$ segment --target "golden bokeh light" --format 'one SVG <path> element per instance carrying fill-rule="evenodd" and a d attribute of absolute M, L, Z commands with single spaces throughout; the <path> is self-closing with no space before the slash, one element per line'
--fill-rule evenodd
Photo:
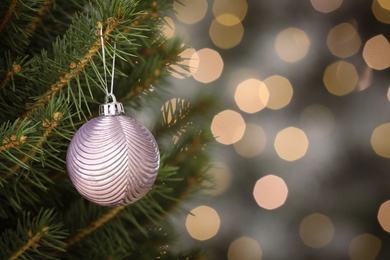
<path fill-rule="evenodd" d="M 267 107 L 274 110 L 280 109 L 286 106 L 290 103 L 291 100 L 293 95 L 293 89 L 288 79 L 284 77 L 278 75 L 274 75 L 274 76 L 269 77 L 263 81 L 269 93 L 269 98 L 267 103 L 266 104 Z"/>
<path fill-rule="evenodd" d="M 219 143 L 227 145 L 233 144 L 239 141 L 243 136 L 246 128 L 246 124 L 242 116 L 238 112 L 231 110 L 224 110 L 216 115 L 213 119 L 211 125 L 211 130 L 214 136 Z"/>
<path fill-rule="evenodd" d="M 346 58 L 356 54 L 359 50 L 362 44 L 361 39 L 356 29 L 352 24 L 348 23 L 342 23 L 335 26 L 329 31 L 327 38 L 327 45 L 332 54 L 340 58 Z"/>
<path fill-rule="evenodd" d="M 204 18 L 206 14 L 208 7 L 208 5 L 207 0 L 199 0 L 195 1 L 187 0 L 176 0 L 173 4 L 173 8 L 178 19 L 180 21 L 186 24 L 194 24 L 198 22 Z"/>
<path fill-rule="evenodd" d="M 161 29 L 166 38 L 172 38 L 174 36 L 175 30 L 175 25 L 171 17 L 165 16 L 163 19 L 164 23 L 163 24 L 162 29 Z"/>
<path fill-rule="evenodd" d="M 329 13 L 334 11 L 338 9 L 341 5 L 343 1 L 344 0 L 310 0 L 313 7 L 316 10 L 323 13 Z"/>
<path fill-rule="evenodd" d="M 244 28 L 242 24 L 238 18 L 232 19 L 226 19 L 226 15 L 221 18 L 217 18 L 212 21 L 209 31 L 209 35 L 214 45 L 222 49 L 229 49 L 234 47 L 238 45 L 241 41 L 243 37 L 244 33 Z M 226 23 L 233 23 L 232 25 L 226 25 Z M 226 22 L 223 24 L 219 21 Z M 233 24 L 236 20 L 238 23 Z"/>
<path fill-rule="evenodd" d="M 254 157 L 260 154 L 264 149 L 266 144 L 267 138 L 265 133 L 262 127 L 259 125 L 253 123 L 249 123 L 246 125 L 246 129 L 242 139 L 235 143 L 234 146 L 235 151 L 241 156 L 249 158 Z"/>
<path fill-rule="evenodd" d="M 342 60 L 333 63 L 328 66 L 324 72 L 323 81 L 325 85 L 327 90 L 332 94 L 338 96 L 343 96 L 348 94 L 355 90 L 359 81 L 359 77 L 356 69 L 354 65 L 348 62 Z"/>
<path fill-rule="evenodd" d="M 304 58 L 307 54 L 309 50 L 311 42 L 305 31 L 294 27 L 290 27 L 282 31 L 277 35 L 275 43 L 275 49 L 279 57 L 283 60 L 287 62 L 296 62 Z"/>
<path fill-rule="evenodd" d="M 288 188 L 286 184 L 283 179 L 277 176 L 273 175 L 268 175 L 263 177 L 257 181 L 254 188 L 253 195 L 255 200 L 259 206 L 265 209 L 272 210 L 278 208 L 284 204 L 287 198 L 288 194 Z"/>
<path fill-rule="evenodd" d="M 212 182 L 211 182 L 207 180 L 202 184 L 207 188 L 203 190 L 203 193 L 214 196 L 219 195 L 223 193 L 231 186 L 232 180 L 232 174 L 229 168 L 225 163 L 219 162 L 213 162 L 212 167 L 208 173 L 210 176 L 212 180 Z"/>
<path fill-rule="evenodd" d="M 390 1 L 386 0 L 378 0 L 378 2 L 383 9 L 388 10 L 390 11 Z"/>
<path fill-rule="evenodd" d="M 216 235 L 220 227 L 221 222 L 218 213 L 213 208 L 206 206 L 200 206 L 191 210 L 187 216 L 185 224 L 187 231 L 192 238 L 202 241 L 210 239 Z"/>
<path fill-rule="evenodd" d="M 222 14 L 217 16 L 215 19 L 219 23 L 226 26 L 231 26 L 236 25 L 241 23 L 241 20 L 236 16 L 230 13 L 224 13 Z"/>
<path fill-rule="evenodd" d="M 308 148 L 309 143 L 305 133 L 301 129 L 293 127 L 289 127 L 280 131 L 276 136 L 274 144 L 274 147 L 279 157 L 287 161 L 293 161 L 297 160 L 301 158 L 305 155 Z"/>
<path fill-rule="evenodd" d="M 387 94 L 387 97 L 390 103 L 390 86 L 389 86 Z"/>
<path fill-rule="evenodd" d="M 379 209 L 377 218 L 381 226 L 386 232 L 390 233 L 390 200 L 386 201 L 387 202 L 382 203 Z"/>
<path fill-rule="evenodd" d="M 390 67 L 390 45 L 387 39 L 381 34 L 371 38 L 366 43 L 363 50 L 363 57 L 367 65 L 372 68 L 378 70 L 383 70 L 389 67 Z"/>
<path fill-rule="evenodd" d="M 247 11 L 248 7 L 247 2 L 246 0 L 214 0 L 213 3 L 213 12 L 215 17 L 219 17 L 222 15 L 227 13 L 232 15 L 232 16 L 236 17 L 241 21 L 245 18 Z M 224 23 L 220 21 L 220 23 L 224 24 L 226 23 Z"/>
<path fill-rule="evenodd" d="M 300 225 L 299 232 L 301 238 L 305 245 L 314 248 L 320 248 L 324 247 L 329 244 L 332 240 L 334 236 L 334 227 L 332 221 L 326 216 L 322 214 L 316 213 L 307 216 L 302 220 Z"/>
<path fill-rule="evenodd" d="M 349 249 L 348 252 L 351 260 L 373 260 L 377 259 L 381 246 L 382 243 L 380 239 L 372 234 L 365 233 L 357 236 L 352 239 L 349 245 Z"/>
<path fill-rule="evenodd" d="M 199 58 L 198 54 L 195 49 L 191 48 L 188 48 L 179 54 L 180 59 L 182 60 L 177 63 L 170 66 L 171 70 L 171 75 L 177 78 L 183 79 L 184 78 L 192 76 L 196 71 L 198 67 L 199 63 Z"/>
<path fill-rule="evenodd" d="M 197 65 L 197 70 L 193 74 L 194 79 L 202 83 L 209 83 L 218 79 L 221 75 L 224 67 L 224 63 L 220 55 L 217 51 L 207 48 L 205 48 L 198 51 L 197 50 L 198 60 L 196 61 Z M 191 58 L 190 67 L 194 67 Z"/>
<path fill-rule="evenodd" d="M 331 110 L 325 106 L 316 104 L 306 107 L 302 112 L 300 118 L 300 122 L 302 126 L 306 131 L 305 131 L 310 137 L 317 138 L 321 138 L 326 136 L 330 134 L 333 129 L 335 125 L 335 117 Z"/>
<path fill-rule="evenodd" d="M 375 152 L 377 154 L 382 157 L 386 158 L 390 158 L 390 123 L 385 123 L 375 128 L 371 136 L 371 145 Z"/>
<path fill-rule="evenodd" d="M 236 103 L 239 108 L 243 111 L 247 113 L 255 113 L 263 109 L 266 105 L 269 99 L 269 93 L 267 88 L 264 83 L 259 80 L 251 78 L 242 82 L 237 86 L 234 97 Z"/>
<path fill-rule="evenodd" d="M 372 11 L 377 20 L 381 22 L 386 24 L 390 24 L 390 10 L 389 5 L 390 5 L 388 0 L 373 0 L 372 7 Z"/>
<path fill-rule="evenodd" d="M 235 240 L 230 244 L 227 255 L 227 259 L 230 260 L 261 260 L 262 258 L 263 253 L 261 248 L 258 242 L 254 239 L 249 237 L 244 236 Z"/>

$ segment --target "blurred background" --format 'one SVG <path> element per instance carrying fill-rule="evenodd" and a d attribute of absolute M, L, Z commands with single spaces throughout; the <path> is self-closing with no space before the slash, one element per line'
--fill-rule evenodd
<path fill-rule="evenodd" d="M 218 113 L 212 117 L 211 131 L 217 139 L 210 149 L 214 167 L 211 172 L 217 187 L 190 202 L 184 207 L 193 214 L 179 213 L 171 219 L 181 234 L 179 248 L 203 247 L 210 252 L 210 259 L 244 260 L 249 259 L 390 259 L 390 43 L 390 0 L 290 0 L 277 1 L 265 0 L 181 0 L 175 3 L 174 12 L 165 17 L 164 33 L 169 37 L 179 35 L 192 47 L 181 54 L 184 64 L 191 66 L 191 73 L 174 73 L 171 82 L 179 98 L 189 99 L 201 92 L 213 93 L 219 100 Z"/>

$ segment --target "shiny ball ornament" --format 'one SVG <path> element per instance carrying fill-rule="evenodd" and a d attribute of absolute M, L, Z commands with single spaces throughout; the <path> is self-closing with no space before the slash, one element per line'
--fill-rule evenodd
<path fill-rule="evenodd" d="M 158 173 L 160 158 L 158 146 L 153 136 L 147 128 L 135 119 L 123 115 L 124 109 L 121 103 L 115 101 L 100 106 L 100 115 L 84 124 L 76 133 L 70 143 L 67 153 L 67 168 L 72 182 L 80 194 L 87 199 L 99 205 L 113 207 L 131 204 L 143 197 L 151 188 L 154 183 Z"/>

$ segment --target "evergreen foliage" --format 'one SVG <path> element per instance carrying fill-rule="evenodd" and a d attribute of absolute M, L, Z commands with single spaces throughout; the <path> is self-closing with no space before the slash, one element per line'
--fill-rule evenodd
<path fill-rule="evenodd" d="M 35 259 L 39 258 L 66 259 L 190 259 L 200 255 L 197 250 L 176 255 L 168 250 L 174 236 L 173 229 L 165 220 L 166 216 L 194 191 L 201 187 L 209 163 L 205 147 L 212 139 L 209 131 L 207 114 L 214 102 L 203 96 L 190 101 L 180 98 L 172 99 L 167 89 L 162 89 L 161 83 L 170 75 L 171 65 L 180 61 L 179 54 L 186 48 L 178 38 L 166 39 L 160 30 L 163 22 L 161 14 L 172 7 L 172 1 L 95 0 L 90 2 L 85 0 L 56 1 L 52 0 L 5 0 L 0 3 L 0 101 L 0 233 L 0 259 Z M 117 43 L 117 57 L 115 77 L 115 92 L 117 99 L 132 111 L 131 116 L 137 118 L 137 114 L 147 106 L 153 113 L 149 127 L 160 145 L 161 165 L 158 177 L 152 190 L 141 200 L 129 206 L 112 208 L 101 207 L 83 199 L 74 188 L 66 171 L 65 157 L 68 145 L 77 128 L 96 115 L 98 105 L 104 102 L 105 87 L 99 30 L 103 28 L 106 56 L 113 57 L 113 42 Z"/>

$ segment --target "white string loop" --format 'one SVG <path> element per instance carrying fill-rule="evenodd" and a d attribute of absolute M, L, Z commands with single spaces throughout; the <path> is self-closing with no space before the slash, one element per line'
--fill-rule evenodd
<path fill-rule="evenodd" d="M 111 102 L 116 102 L 116 99 L 113 93 L 114 78 L 115 68 L 116 45 L 116 42 L 114 42 L 114 47 L 113 58 L 112 69 L 111 82 L 110 93 L 108 90 L 107 70 L 106 64 L 105 51 L 104 39 L 103 34 L 103 30 L 101 25 L 100 30 L 100 35 L 102 47 L 102 55 L 104 72 L 105 82 L 106 96 L 105 101 L 106 99 L 106 103 L 108 103 L 110 98 L 114 101 Z"/>

